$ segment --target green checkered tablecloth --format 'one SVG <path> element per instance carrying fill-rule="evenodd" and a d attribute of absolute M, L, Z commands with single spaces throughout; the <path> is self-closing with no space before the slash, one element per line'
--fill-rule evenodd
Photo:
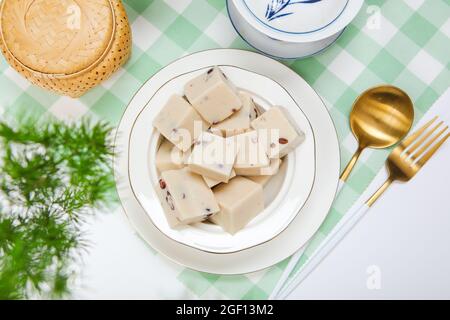
<path fill-rule="evenodd" d="M 347 29 L 338 42 L 323 54 L 303 60 L 289 61 L 288 65 L 308 81 L 324 99 L 337 126 L 342 152 L 342 166 L 346 163 L 357 146 L 350 132 L 348 118 L 352 103 L 359 93 L 371 86 L 382 83 L 394 84 L 409 92 L 415 103 L 417 121 L 450 85 L 449 63 L 450 51 L 450 0 L 367 0 L 359 16 Z M 228 19 L 225 0 L 124 0 L 133 30 L 133 52 L 131 60 L 109 80 L 77 100 L 57 96 L 31 85 L 8 66 L 4 59 L 0 59 L 0 113 L 12 114 L 26 110 L 42 114 L 49 114 L 61 119 L 76 119 L 87 114 L 99 119 L 105 119 L 117 125 L 121 115 L 133 95 L 145 81 L 162 67 L 184 54 L 211 48 L 240 48 L 252 50 L 235 32 Z M 185 286 L 191 296 L 199 297 L 264 299 L 269 295 L 287 262 L 285 261 L 274 267 L 251 275 L 223 276 L 200 273 L 180 267 L 174 277 Z M 366 152 L 340 197 L 335 204 L 326 220 L 310 243 L 299 264 L 304 264 L 310 255 L 362 193 L 383 165 L 389 151 Z"/>

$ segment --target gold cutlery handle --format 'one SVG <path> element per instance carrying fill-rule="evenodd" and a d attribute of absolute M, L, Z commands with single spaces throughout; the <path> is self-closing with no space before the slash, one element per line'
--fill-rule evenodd
<path fill-rule="evenodd" d="M 344 170 L 340 178 L 343 182 L 346 182 L 348 179 L 352 171 L 356 164 L 364 149 L 363 147 L 359 146 L 357 151 L 355 153 L 345 169 Z"/>
<path fill-rule="evenodd" d="M 374 203 L 378 200 L 385 191 L 390 187 L 394 180 L 390 178 L 388 178 L 388 179 L 373 195 L 366 203 L 366 204 L 368 207 L 372 207 Z"/>

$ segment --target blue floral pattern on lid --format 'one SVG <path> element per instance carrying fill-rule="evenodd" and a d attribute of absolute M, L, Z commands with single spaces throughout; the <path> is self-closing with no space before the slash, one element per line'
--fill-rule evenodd
<path fill-rule="evenodd" d="M 319 2 L 323 0 L 306 0 L 302 1 L 290 0 L 271 0 L 267 5 L 267 7 L 265 17 L 266 17 L 268 21 L 270 21 L 284 17 L 294 14 L 293 10 L 287 13 L 285 9 L 290 9 L 290 7 L 294 5 L 305 4 L 309 4 Z"/>
<path fill-rule="evenodd" d="M 321 30 L 333 24 L 342 14 L 345 10 L 350 0 L 232 0 L 242 4 L 254 18 L 256 18 L 255 22 L 272 31 L 278 32 L 282 34 L 289 34 L 296 35 L 313 33 Z"/>

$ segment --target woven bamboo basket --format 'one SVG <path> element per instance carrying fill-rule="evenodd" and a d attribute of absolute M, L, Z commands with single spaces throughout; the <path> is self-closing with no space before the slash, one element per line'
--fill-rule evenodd
<path fill-rule="evenodd" d="M 129 58 L 131 50 L 131 32 L 126 13 L 120 0 L 2 0 L 0 10 L 0 47 L 9 64 L 16 70 L 34 84 L 62 95 L 74 97 L 79 97 L 111 76 Z"/>

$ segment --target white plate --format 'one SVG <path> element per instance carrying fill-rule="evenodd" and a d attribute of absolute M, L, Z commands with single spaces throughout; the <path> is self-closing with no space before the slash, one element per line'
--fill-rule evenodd
<path fill-rule="evenodd" d="M 268 241 L 283 231 L 300 211 L 307 199 L 313 186 L 315 171 L 315 147 L 313 131 L 307 118 L 293 99 L 279 84 L 264 76 L 237 67 L 219 66 L 238 88 L 251 94 L 259 106 L 266 110 L 275 105 L 280 105 L 287 109 L 292 121 L 305 132 L 305 142 L 287 157 L 280 172 L 265 189 L 266 209 L 254 219 L 242 230 L 234 235 L 228 234 L 218 226 L 208 223 L 203 223 L 177 228 L 171 228 L 166 219 L 154 188 L 158 185 L 159 176 L 155 165 L 156 161 L 156 153 L 161 141 L 159 131 L 150 129 L 154 119 L 171 96 L 176 93 L 182 95 L 184 86 L 188 81 L 205 72 L 213 66 L 209 66 L 180 75 L 172 79 L 159 88 L 139 115 L 133 127 L 130 138 L 129 154 L 129 171 L 131 186 L 137 199 L 159 230 L 172 239 L 182 244 L 205 251 L 216 253 L 230 253 L 246 249 Z"/>
<path fill-rule="evenodd" d="M 322 100 L 305 81 L 289 68 L 267 57 L 255 53 L 239 50 L 219 49 L 205 51 L 184 57 L 162 69 L 142 87 L 132 100 L 121 120 L 115 142 L 116 154 L 114 165 L 119 197 L 127 217 L 140 236 L 156 250 L 170 259 L 189 268 L 205 272 L 221 274 L 237 274 L 253 272 L 273 265 L 287 258 L 303 246 L 316 232 L 325 218 L 332 204 L 338 184 L 340 161 L 337 135 L 332 121 Z M 277 82 L 285 88 L 302 109 L 311 124 L 316 144 L 316 175 L 312 191 L 301 212 L 292 221 L 287 228 L 272 240 L 254 247 L 233 253 L 221 254 L 212 253 L 187 246 L 172 240 L 158 229 L 134 196 L 129 181 L 127 151 L 129 147 L 129 138 L 134 123 L 139 114 L 156 91 L 171 79 L 181 74 L 203 68 L 212 65 L 229 65 L 239 67 L 265 76 Z"/>

